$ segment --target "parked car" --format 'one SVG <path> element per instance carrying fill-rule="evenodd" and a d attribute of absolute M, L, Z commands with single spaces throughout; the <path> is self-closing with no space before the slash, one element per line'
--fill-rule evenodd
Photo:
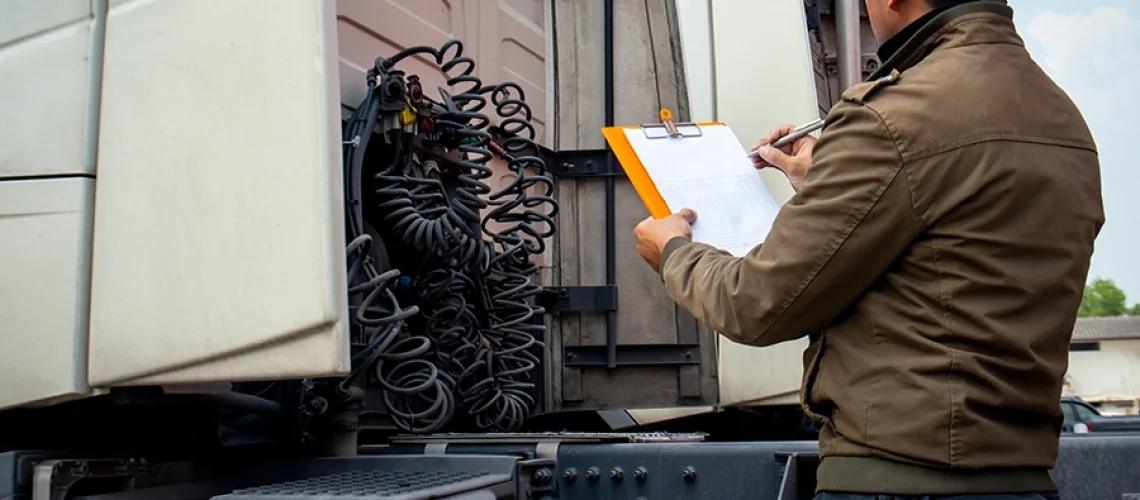
<path fill-rule="evenodd" d="M 1076 397 L 1065 397 L 1060 400 L 1065 418 L 1062 433 L 1099 433 L 1140 432 L 1140 416 L 1129 415 L 1125 416 L 1104 416 L 1092 405 Z"/>

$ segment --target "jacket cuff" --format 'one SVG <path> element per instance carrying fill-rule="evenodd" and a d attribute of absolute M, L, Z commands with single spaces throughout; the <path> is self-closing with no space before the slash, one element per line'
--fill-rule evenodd
<path fill-rule="evenodd" d="M 669 240 L 666 244 L 662 252 L 658 267 L 663 280 L 667 260 L 672 253 L 691 242 L 688 238 L 678 236 Z"/>

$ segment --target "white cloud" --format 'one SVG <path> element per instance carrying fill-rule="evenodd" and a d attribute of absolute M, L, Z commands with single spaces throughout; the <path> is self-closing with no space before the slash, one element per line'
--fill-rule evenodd
<path fill-rule="evenodd" d="M 1119 70 L 1118 64 L 1122 62 L 1137 62 L 1135 38 L 1138 27 L 1127 8 L 1101 6 L 1087 12 L 1062 13 L 1047 11 L 1039 15 L 1030 22 L 1027 33 L 1040 43 L 1044 51 L 1041 63 L 1050 73 L 1059 76 L 1079 76 L 1091 70 L 1098 73 Z"/>
<path fill-rule="evenodd" d="M 1025 32 L 1030 43 L 1030 49 L 1041 66 L 1068 91 L 1087 114 L 1098 114 L 1121 109 L 1121 99 L 1135 105 L 1138 101 L 1135 89 L 1140 81 L 1140 50 L 1137 42 L 1140 35 L 1140 24 L 1127 8 L 1101 6 L 1086 12 L 1062 12 L 1046 11 L 1033 18 Z"/>

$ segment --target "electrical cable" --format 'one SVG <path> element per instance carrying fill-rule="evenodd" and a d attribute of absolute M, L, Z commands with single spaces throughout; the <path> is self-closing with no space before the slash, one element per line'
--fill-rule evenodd
<path fill-rule="evenodd" d="M 376 72 L 369 71 L 366 99 L 345 126 L 343 143 L 344 183 L 346 196 L 347 276 L 351 323 L 356 327 L 353 336 L 355 351 L 350 374 L 338 387 L 343 392 L 370 368 L 384 374 L 381 384 L 385 388 L 384 406 L 398 427 L 410 432 L 432 432 L 439 429 L 451 419 L 454 409 L 450 389 L 445 381 L 428 373 L 427 377 L 414 375 L 419 369 L 418 358 L 424 354 L 428 338 L 408 336 L 405 322 L 420 311 L 414 305 L 403 309 L 392 290 L 400 275 L 399 270 L 378 271 L 370 254 L 373 238 L 365 232 L 361 206 L 361 181 L 364 156 L 379 115 L 382 94 L 376 87 Z M 429 406 L 429 411 L 413 412 L 407 410 L 424 398 L 438 403 Z"/>
<path fill-rule="evenodd" d="M 535 137 L 532 113 L 519 84 L 508 82 L 486 87 L 475 74 L 475 61 L 463 54 L 463 43 L 453 39 L 439 48 L 413 47 L 377 60 L 367 76 L 369 92 L 344 129 L 345 191 L 349 291 L 355 329 L 353 369 L 342 388 L 368 373 L 382 390 L 385 409 L 399 430 L 416 433 L 438 432 L 459 415 L 480 431 L 516 431 L 534 409 L 535 372 L 541 363 L 535 352 L 544 336 L 543 309 L 533 304 L 542 287 L 532 281 L 538 269 L 532 258 L 545 250 L 545 239 L 553 236 L 558 206 Z M 394 68 L 407 57 L 431 57 L 446 75 L 449 92 L 441 88 L 438 102 L 423 95 L 418 79 Z M 364 230 L 365 218 L 379 229 L 389 255 L 405 256 L 397 268 L 380 273 L 368 251 L 374 242 Z M 488 163 L 499 156 L 514 177 L 494 193 L 485 181 L 494 175 Z M 492 138 L 492 119 L 483 112 L 492 104 L 502 144 Z M 375 129 L 383 143 L 369 149 Z"/>

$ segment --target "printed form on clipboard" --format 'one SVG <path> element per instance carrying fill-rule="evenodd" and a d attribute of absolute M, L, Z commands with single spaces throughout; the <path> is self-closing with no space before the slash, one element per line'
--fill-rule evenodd
<path fill-rule="evenodd" d="M 652 216 L 661 219 L 686 207 L 696 211 L 697 220 L 693 225 L 693 240 L 722 249 L 738 257 L 743 256 L 766 239 L 780 208 L 729 126 L 718 123 L 703 124 L 676 124 L 672 136 L 665 129 L 654 127 L 612 127 L 603 131 L 615 154 Z"/>

